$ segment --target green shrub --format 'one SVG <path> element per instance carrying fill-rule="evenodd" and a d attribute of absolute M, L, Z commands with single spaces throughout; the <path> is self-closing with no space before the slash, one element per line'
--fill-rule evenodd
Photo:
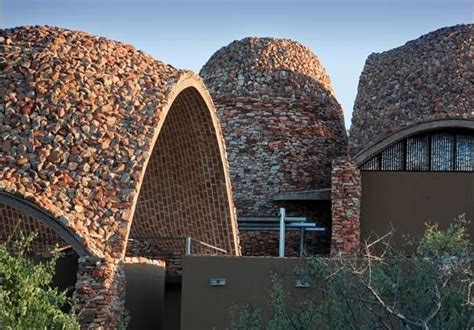
<path fill-rule="evenodd" d="M 65 313 L 60 309 L 72 303 L 65 293 L 51 287 L 52 278 L 59 253 L 54 253 L 50 261 L 36 264 L 28 256 L 28 249 L 34 237 L 30 236 L 12 244 L 14 253 L 7 249 L 7 244 L 0 244 L 0 329 L 78 329 L 79 325 L 73 313 Z"/>
<path fill-rule="evenodd" d="M 317 257 L 309 258 L 304 267 L 295 271 L 297 277 L 309 280 L 315 293 L 313 301 L 301 303 L 293 301 L 288 305 L 287 293 L 283 289 L 281 280 L 275 279 L 271 302 L 272 315 L 268 321 L 261 323 L 261 328 L 274 329 L 378 329 L 407 328 L 438 329 L 470 329 L 474 324 L 473 304 L 471 291 L 474 286 L 472 268 L 472 247 L 466 229 L 467 223 L 462 215 L 452 223 L 447 230 L 443 231 L 436 225 L 428 225 L 422 239 L 417 242 L 415 251 L 410 253 L 393 248 L 390 243 L 391 232 L 362 247 L 360 253 L 354 257 L 325 258 Z M 234 318 L 240 321 L 240 328 L 244 328 L 242 314 L 234 313 Z M 253 319 L 262 317 L 254 310 Z"/>

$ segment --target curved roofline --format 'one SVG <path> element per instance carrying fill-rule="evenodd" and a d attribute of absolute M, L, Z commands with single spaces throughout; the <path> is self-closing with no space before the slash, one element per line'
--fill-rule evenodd
<path fill-rule="evenodd" d="M 474 130 L 474 119 L 444 119 L 442 120 L 434 120 L 411 125 L 389 136 L 384 138 L 373 145 L 357 153 L 353 158 L 357 165 L 360 166 L 373 156 L 384 150 L 391 145 L 399 141 L 416 134 L 442 128 L 465 128 Z"/>
<path fill-rule="evenodd" d="M 233 242 L 234 246 L 234 250 L 237 255 L 240 255 L 237 224 L 232 195 L 231 183 L 228 168 L 224 141 L 223 136 L 219 133 L 221 130 L 217 115 L 212 109 L 215 109 L 213 101 L 202 80 L 198 75 L 190 71 L 182 71 L 182 74 L 174 84 L 169 93 L 166 100 L 166 104 L 161 111 L 162 115 L 154 134 L 149 151 L 149 155 L 145 161 L 137 188 L 137 192 L 134 196 L 130 213 L 130 218 L 128 222 L 128 228 L 125 240 L 125 246 L 122 258 L 124 258 L 127 250 L 128 241 L 137 203 L 148 165 L 160 134 L 162 128 L 166 121 L 169 112 L 174 102 L 181 92 L 189 88 L 194 88 L 199 94 L 205 103 L 209 114 L 211 118 L 218 145 L 220 153 L 222 169 L 224 174 L 227 194 L 227 199 L 230 203 L 229 207 L 232 231 L 234 238 Z"/>
<path fill-rule="evenodd" d="M 93 254 L 86 249 L 82 243 L 80 238 L 70 230 L 61 222 L 57 220 L 55 216 L 48 212 L 43 208 L 28 200 L 7 192 L 0 190 L 0 203 L 8 205 L 27 214 L 44 223 L 53 230 L 65 241 L 69 244 L 79 256 L 90 256 Z"/>

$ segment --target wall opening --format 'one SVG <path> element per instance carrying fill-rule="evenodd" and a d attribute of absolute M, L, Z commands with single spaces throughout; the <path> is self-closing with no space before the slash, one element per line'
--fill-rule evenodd
<path fill-rule="evenodd" d="M 43 262 L 50 259 L 52 250 L 57 248 L 61 251 L 61 255 L 56 264 L 56 270 L 52 282 L 52 286 L 62 291 L 67 290 L 67 295 L 72 296 L 77 277 L 78 261 L 79 255 L 58 233 L 43 222 L 21 210 L 0 202 L 0 242 L 6 244 L 8 248 L 13 249 L 13 242 L 31 234 L 35 234 L 35 237 L 30 247 L 32 249 L 28 256 L 35 262 Z M 66 306 L 64 311 L 69 311 L 70 306 Z"/>
<path fill-rule="evenodd" d="M 223 160 L 218 141 L 220 137 L 215 127 L 208 106 L 197 89 L 190 87 L 183 90 L 175 99 L 165 118 L 148 164 L 139 195 L 129 237 L 127 256 L 144 256 L 157 259 L 166 259 L 169 268 L 173 263 L 173 259 L 181 257 L 185 251 L 185 237 L 189 237 L 225 250 L 229 253 L 235 253 L 229 196 L 227 188 Z M 193 253 L 212 254 L 223 253 L 216 250 L 210 250 L 199 244 L 193 244 Z"/>

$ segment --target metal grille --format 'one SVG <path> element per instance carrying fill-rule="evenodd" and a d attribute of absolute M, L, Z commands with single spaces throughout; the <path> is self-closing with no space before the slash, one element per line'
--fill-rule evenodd
<path fill-rule="evenodd" d="M 425 133 L 410 137 L 390 146 L 363 164 L 360 169 L 363 171 L 458 171 L 469 172 L 474 171 L 474 134 L 472 131 L 462 132 L 454 130 L 447 130 L 445 131 L 440 131 Z"/>
<path fill-rule="evenodd" d="M 405 147 L 404 143 L 398 143 L 393 145 L 385 150 L 381 153 L 381 169 L 389 171 L 400 171 L 404 169 L 404 160 L 403 158 Z"/>
<path fill-rule="evenodd" d="M 453 161 L 454 147 L 454 135 L 443 133 L 439 133 L 431 135 L 431 162 L 430 166 L 432 171 L 452 171 L 454 167 Z"/>
<path fill-rule="evenodd" d="M 456 146 L 455 171 L 474 171 L 474 135 L 462 134 L 456 135 Z"/>
<path fill-rule="evenodd" d="M 405 142 L 407 147 L 406 160 L 405 170 L 409 171 L 428 171 L 429 169 L 430 148 L 429 143 L 429 136 L 419 136 L 415 137 L 411 137 L 400 143 Z"/>

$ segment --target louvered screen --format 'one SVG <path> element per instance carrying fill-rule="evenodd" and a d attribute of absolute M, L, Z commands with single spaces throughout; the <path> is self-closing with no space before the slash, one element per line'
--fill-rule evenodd
<path fill-rule="evenodd" d="M 397 143 L 392 145 L 367 161 L 359 168 L 363 171 L 470 171 L 474 171 L 474 133 L 471 131 L 466 131 L 446 130 L 420 134 L 415 136 L 409 137 Z"/>

